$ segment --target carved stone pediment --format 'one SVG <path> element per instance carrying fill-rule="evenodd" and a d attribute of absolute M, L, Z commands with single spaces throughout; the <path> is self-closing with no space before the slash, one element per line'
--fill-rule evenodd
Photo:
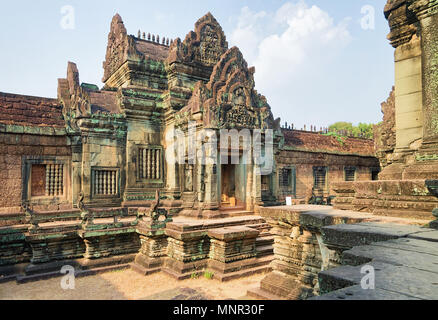
<path fill-rule="evenodd" d="M 222 28 L 212 14 L 208 13 L 195 24 L 195 31 L 192 31 L 188 34 L 183 42 L 178 38 L 173 42 L 169 50 L 169 56 L 166 63 L 171 64 L 175 62 L 188 63 L 197 63 L 205 66 L 212 67 L 218 62 L 223 53 L 227 52 L 228 46 L 225 35 Z"/>
<path fill-rule="evenodd" d="M 260 129 L 276 128 L 279 121 L 275 122 L 270 108 L 264 96 L 259 95 L 255 89 L 254 75 L 255 69 L 249 68 L 240 51 L 237 47 L 233 47 L 221 56 L 220 60 L 214 67 L 209 81 L 206 85 L 201 82 L 197 84 L 187 107 L 180 111 L 187 113 L 190 109 L 191 115 L 202 112 L 203 123 L 205 127 L 221 129 L 223 128 Z"/>
<path fill-rule="evenodd" d="M 128 35 L 122 19 L 118 13 L 112 19 L 110 32 L 108 36 L 108 42 L 106 56 L 105 60 L 103 64 L 104 72 L 103 82 L 106 82 L 111 75 L 120 68 L 120 66 L 128 60 L 128 58 L 133 59 L 142 60 L 142 55 L 137 50 L 135 41 L 132 37 Z"/>

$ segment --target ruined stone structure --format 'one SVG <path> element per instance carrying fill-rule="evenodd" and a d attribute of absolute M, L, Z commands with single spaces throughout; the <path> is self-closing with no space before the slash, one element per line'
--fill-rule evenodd
<path fill-rule="evenodd" d="M 395 49 L 395 86 L 389 98 L 382 106 L 385 121 L 376 129 L 376 139 L 377 155 L 380 159 L 383 169 L 379 176 L 379 182 L 361 182 L 336 184 L 333 188 L 337 192 L 336 207 L 342 209 L 353 209 L 377 214 L 432 219 L 432 210 L 438 206 L 437 198 L 430 191 L 430 184 L 427 179 L 438 179 L 437 131 L 436 123 L 437 111 L 437 88 L 436 59 L 438 42 L 436 37 L 437 15 L 438 4 L 434 1 L 392 0 L 385 5 L 385 16 L 388 20 L 391 31 L 388 38 Z"/>
<path fill-rule="evenodd" d="M 347 137 L 335 137 L 322 133 L 283 129 L 284 145 L 276 158 L 279 178 L 279 199 L 284 200 L 286 196 L 292 196 L 299 203 L 308 203 L 311 198 L 320 198 L 326 203 L 336 194 L 332 187 L 334 182 L 376 180 L 381 167 L 375 157 L 374 147 L 371 140 Z"/>
<path fill-rule="evenodd" d="M 144 274 L 163 270 L 181 280 L 209 268 L 220 281 L 270 269 L 273 238 L 266 220 L 256 215 L 262 207 L 283 204 L 287 196 L 299 202 L 317 201 L 329 202 L 334 191 L 330 185 L 337 181 L 369 180 L 376 177 L 379 165 L 370 140 L 349 138 L 339 139 L 319 133 L 281 129 L 279 119 L 275 120 L 267 100 L 255 90 L 254 68 L 249 68 L 238 47 L 229 48 L 222 28 L 210 13 L 200 19 L 183 41 L 143 35 L 129 35 L 120 16 L 115 14 L 111 24 L 104 67 L 104 88 L 80 82 L 78 67 L 73 63 L 68 63 L 66 78 L 58 80 L 58 100 L 7 94 L 0 94 L 0 238 L 0 280 L 15 279 L 25 281 L 58 274 L 60 266 L 66 263 L 77 267 L 77 273 L 89 274 L 127 265 Z M 272 150 L 272 169 L 266 171 L 255 155 L 258 149 L 268 158 L 267 150 Z M 208 134 L 193 137 L 190 132 L 206 130 Z M 208 160 L 204 163 L 197 160 L 199 152 Z"/>
<path fill-rule="evenodd" d="M 438 277 L 436 240 L 438 235 L 436 220 L 431 222 L 438 214 L 438 180 L 438 169 L 436 161 L 436 128 L 434 124 L 437 111 L 437 67 L 438 55 L 437 22 L 438 2 L 430 0 L 389 0 L 385 8 L 385 13 L 391 28 L 389 39 L 395 48 L 396 84 L 387 101 L 382 104 L 384 122 L 376 128 L 375 135 L 376 151 L 383 169 L 378 181 L 334 182 L 332 188 L 336 194 L 334 208 L 313 206 L 276 207 L 262 208 L 260 213 L 272 227 L 271 233 L 275 236 L 273 270 L 261 282 L 258 287 L 249 290 L 248 295 L 254 298 L 265 299 L 361 300 L 402 300 L 437 299 L 438 293 L 435 284 Z M 373 272 L 375 279 L 373 291 L 363 286 L 362 281 L 366 272 Z"/>

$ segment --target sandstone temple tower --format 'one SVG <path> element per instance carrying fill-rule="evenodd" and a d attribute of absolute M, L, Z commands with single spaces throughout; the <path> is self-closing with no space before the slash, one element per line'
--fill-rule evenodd
<path fill-rule="evenodd" d="M 187 145 L 194 146 L 188 137 L 189 123 L 193 124 L 196 130 L 207 128 L 216 132 L 219 140 L 221 129 L 275 130 L 277 135 L 275 141 L 277 149 L 281 135 L 279 121 L 275 122 L 266 99 L 254 90 L 254 68 L 249 68 L 238 48 L 229 48 L 221 27 L 209 12 L 196 23 L 195 30 L 189 33 L 183 42 L 178 38 L 169 45 L 169 40 L 153 41 L 128 35 L 120 15 L 114 16 L 109 34 L 103 81 L 105 85 L 102 91 L 87 85 L 80 86 L 78 70 L 73 63 L 69 63 L 66 79 L 59 80 L 59 98 L 63 105 L 73 149 L 72 173 L 73 203 L 80 192 L 84 193 L 86 205 L 103 206 L 137 205 L 142 201 L 152 200 L 157 188 L 169 199 L 182 200 L 187 204 L 187 214 L 214 216 L 223 202 L 230 198 L 244 210 L 253 211 L 255 205 L 276 201 L 275 176 L 263 177 L 255 173 L 255 165 L 222 164 L 218 156 L 218 164 L 199 164 L 188 161 L 171 164 L 166 160 L 166 135 L 173 135 L 175 128 L 184 133 Z M 267 179 L 267 187 L 262 196 L 262 179 Z M 238 153 L 243 150 L 229 150 Z"/>
<path fill-rule="evenodd" d="M 335 207 L 363 211 L 384 215 L 390 215 L 428 219 L 432 219 L 432 211 L 438 204 L 436 197 L 437 184 L 432 179 L 438 179 L 438 79 L 438 35 L 436 28 L 438 21 L 438 1 L 429 0 L 388 0 L 384 12 L 390 27 L 388 38 L 395 49 L 395 85 L 388 100 L 381 105 L 385 120 L 377 129 L 375 135 L 377 154 L 383 169 L 379 176 L 380 181 L 348 183 L 342 183 L 334 187 L 338 191 Z"/>

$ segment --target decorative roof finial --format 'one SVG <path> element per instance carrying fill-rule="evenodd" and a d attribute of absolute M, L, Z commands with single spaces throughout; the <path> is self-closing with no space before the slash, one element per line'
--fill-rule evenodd
<path fill-rule="evenodd" d="M 151 35 L 149 32 L 148 35 L 147 40 L 150 41 L 151 39 Z"/>
<path fill-rule="evenodd" d="M 141 38 L 141 32 L 142 31 L 138 30 L 138 37 L 136 38 Z"/>

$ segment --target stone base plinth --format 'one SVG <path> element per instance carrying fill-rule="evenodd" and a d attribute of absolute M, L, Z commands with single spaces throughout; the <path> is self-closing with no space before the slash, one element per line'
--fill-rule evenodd
<path fill-rule="evenodd" d="M 188 279 L 192 277 L 198 277 L 202 275 L 208 263 L 208 259 L 199 260 L 194 262 L 184 262 L 176 260 L 172 258 L 168 257 L 167 259 L 166 257 L 162 271 L 168 274 L 178 280 Z"/>
<path fill-rule="evenodd" d="M 259 235 L 259 231 L 245 226 L 234 226 L 232 227 L 227 227 L 209 230 L 208 235 L 210 239 L 211 246 L 209 255 L 210 259 L 215 260 L 224 264 L 240 260 L 252 258 L 256 256 L 256 239 Z"/>
<path fill-rule="evenodd" d="M 204 220 L 185 219 L 179 218 L 178 220 L 168 224 L 165 231 L 168 238 L 168 244 L 167 257 L 162 270 L 179 279 L 189 278 L 193 275 L 198 275 L 205 271 L 209 261 L 214 260 L 220 261 L 226 264 L 238 260 L 249 260 L 255 258 L 260 252 L 260 257 L 272 257 L 272 241 L 266 231 L 269 226 L 267 226 L 265 220 L 260 217 L 252 216 L 239 217 L 222 219 Z M 231 272 L 237 271 L 237 267 L 233 270 L 221 267 L 213 263 L 218 273 Z M 260 261 L 252 262 L 248 262 L 248 268 L 261 266 Z M 263 231 L 263 238 L 258 240 L 258 236 Z"/>
<path fill-rule="evenodd" d="M 270 273 L 261 281 L 260 288 L 250 289 L 247 294 L 249 296 L 257 299 L 280 300 L 303 300 L 315 295 L 313 293 L 314 289 L 311 287 L 302 286 L 304 285 L 294 277 L 277 271 L 275 271 Z"/>
<path fill-rule="evenodd" d="M 431 152 L 419 152 L 415 157 L 419 160 L 412 164 L 396 163 L 390 165 L 384 168 L 382 172 L 379 175 L 379 180 L 383 181 L 392 180 L 419 180 L 438 179 L 438 154 Z"/>
<path fill-rule="evenodd" d="M 426 180 L 390 180 L 386 181 L 371 181 L 349 182 L 336 183 L 333 188 L 336 193 L 336 197 L 334 201 L 334 208 L 344 210 L 353 210 L 363 212 L 368 212 L 377 215 L 398 217 L 414 219 L 433 220 L 432 210 L 438 206 L 438 199 L 433 196 L 428 189 L 426 184 Z"/>
<path fill-rule="evenodd" d="M 251 258 L 228 263 L 224 263 L 216 260 L 209 260 L 207 270 L 213 274 L 213 278 L 223 282 L 233 280 L 239 278 L 248 276 L 256 274 L 265 273 L 272 271 L 271 263 L 273 260 L 273 255 L 257 258 Z"/>
<path fill-rule="evenodd" d="M 208 270 L 213 273 L 213 277 L 220 281 L 228 281 L 240 277 L 263 272 L 270 270 L 269 264 L 272 260 L 272 256 L 257 258 L 258 253 L 256 240 L 259 235 L 260 231 L 255 228 L 251 228 L 244 226 L 235 226 L 217 229 L 213 229 L 208 232 L 211 244 L 209 257 Z"/>
<path fill-rule="evenodd" d="M 320 272 L 340 265 L 342 251 L 350 249 L 353 243 L 340 232 L 334 233 L 333 238 L 338 239 L 345 247 L 331 245 L 332 241 L 328 241 L 327 235 L 332 225 L 339 225 L 348 230 L 350 225 L 363 222 L 380 222 L 383 235 L 387 237 L 393 225 L 384 224 L 402 222 L 406 224 L 416 223 L 416 221 L 391 217 L 376 216 L 366 213 L 340 210 L 336 210 L 329 206 L 299 205 L 301 206 L 287 206 L 268 208 L 261 208 L 260 213 L 272 227 L 271 232 L 274 236 L 274 259 L 270 266 L 274 269 L 261 282 L 259 287 L 249 290 L 247 295 L 254 299 L 287 300 L 307 299 L 319 294 L 318 276 Z M 368 239 L 366 224 L 360 228 L 365 232 L 352 240 Z M 402 231 L 398 230 L 401 236 L 406 232 L 415 231 L 420 227 L 407 226 Z M 350 190 L 344 186 L 344 190 Z"/>

